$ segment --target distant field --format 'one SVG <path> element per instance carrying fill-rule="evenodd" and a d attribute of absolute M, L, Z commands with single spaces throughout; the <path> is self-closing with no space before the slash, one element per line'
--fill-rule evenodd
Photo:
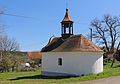
<path fill-rule="evenodd" d="M 96 75 L 91 75 L 76 77 L 49 77 L 45 78 L 41 77 L 40 76 L 41 69 L 34 72 L 14 72 L 4 73 L 0 73 L 0 84 L 49 84 L 51 83 L 54 84 L 52 83 L 57 84 L 64 84 L 69 83 L 67 84 L 72 83 L 79 82 L 89 80 L 93 80 L 107 77 L 120 75 L 120 67 L 110 68 L 110 66 L 106 65 L 108 66 L 104 66 L 104 72 Z M 117 64 L 113 65 L 116 66 L 117 66 Z"/>

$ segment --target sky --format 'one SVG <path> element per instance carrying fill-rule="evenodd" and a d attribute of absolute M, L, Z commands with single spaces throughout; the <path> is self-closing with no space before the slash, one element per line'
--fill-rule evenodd
<path fill-rule="evenodd" d="M 0 15 L 0 22 L 5 25 L 5 33 L 3 33 L 7 35 L 11 38 L 15 38 L 16 40 L 20 45 L 20 50 L 23 51 L 40 51 L 42 47 L 46 45 L 50 37 L 54 35 L 54 36 L 58 37 L 61 36 L 61 26 L 60 22 L 61 22 L 65 14 L 66 7 L 66 3 L 67 1 L 69 12 L 69 14 L 71 18 L 74 22 L 74 34 L 82 34 L 85 36 L 90 33 L 89 27 L 90 29 L 90 22 L 96 18 L 101 19 L 103 15 L 108 14 L 118 16 L 120 15 L 120 0 L 0 0 L 0 8 L 4 10 L 4 13 L 9 14 L 23 16 L 28 17 L 32 17 L 30 18 L 18 17 L 7 15 Z"/>

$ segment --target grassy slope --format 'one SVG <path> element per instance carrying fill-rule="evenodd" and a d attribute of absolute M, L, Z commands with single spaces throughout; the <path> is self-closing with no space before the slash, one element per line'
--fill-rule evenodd
<path fill-rule="evenodd" d="M 110 65 L 106 65 L 108 66 L 104 66 L 104 72 L 96 75 L 90 75 L 78 77 L 53 77 L 45 78 L 41 78 L 39 74 L 40 74 L 40 70 L 38 70 L 34 72 L 14 72 L 4 73 L 0 73 L 0 84 L 44 84 L 55 83 L 60 84 L 72 82 L 77 82 L 89 80 L 93 80 L 107 77 L 120 75 L 120 67 L 112 68 L 110 68 Z M 113 65 L 116 66 L 117 66 L 117 64 Z"/>

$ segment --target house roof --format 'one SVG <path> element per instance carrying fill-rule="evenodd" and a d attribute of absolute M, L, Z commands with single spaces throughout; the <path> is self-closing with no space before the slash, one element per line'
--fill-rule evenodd
<path fill-rule="evenodd" d="M 72 51 L 73 52 L 78 51 L 83 52 L 81 51 L 92 52 L 98 52 L 103 51 L 101 49 L 94 44 L 88 39 L 81 34 L 79 35 L 74 35 L 66 39 L 62 39 L 61 37 L 55 38 L 46 46 L 40 51 L 45 52 L 71 52 Z"/>
<path fill-rule="evenodd" d="M 69 15 L 68 8 L 66 8 L 66 13 L 63 20 L 61 21 L 64 22 L 72 21 Z"/>
<path fill-rule="evenodd" d="M 27 52 L 29 58 L 32 59 L 41 59 L 42 57 L 42 53 L 40 52 Z"/>

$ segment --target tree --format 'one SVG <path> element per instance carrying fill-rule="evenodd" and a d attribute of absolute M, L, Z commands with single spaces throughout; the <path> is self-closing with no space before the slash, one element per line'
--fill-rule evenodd
<path fill-rule="evenodd" d="M 120 57 L 119 54 L 120 56 L 119 51 L 120 41 L 117 47 L 116 51 L 113 55 L 113 58 L 111 66 L 112 68 L 116 58 L 117 61 L 120 61 Z"/>
<path fill-rule="evenodd" d="M 118 43 L 118 39 L 120 36 L 120 21 L 119 17 L 116 16 L 104 15 L 103 19 L 101 20 L 96 19 L 91 22 L 91 26 L 93 30 L 93 35 L 92 33 L 93 37 L 94 38 L 95 38 L 97 42 L 97 43 L 101 44 L 105 46 L 105 52 L 111 53 L 115 53 L 114 52 L 115 47 L 118 45 L 117 41 Z"/>
<path fill-rule="evenodd" d="M 16 56 L 15 55 L 16 51 L 19 50 L 19 44 L 17 43 L 15 39 L 11 39 L 7 37 L 9 36 L 2 36 L 1 34 L 0 39 L 0 68 L 2 68 L 4 72 L 5 71 L 9 71 L 11 67 L 12 68 L 15 67 L 15 66 L 17 62 L 18 61 Z"/>
<path fill-rule="evenodd" d="M 18 64 L 20 59 L 19 58 L 16 53 L 17 50 L 19 50 L 19 45 L 16 41 L 15 39 L 11 39 L 7 36 L 3 36 L 2 34 L 3 34 L 5 27 L 4 29 L 4 25 L 0 20 L 0 72 L 3 71 L 1 72 L 5 71 L 9 71 L 11 67 L 12 71 L 14 71 L 15 68 Z M 0 8 L 0 16 L 4 14 L 4 9 L 2 8 Z"/>

